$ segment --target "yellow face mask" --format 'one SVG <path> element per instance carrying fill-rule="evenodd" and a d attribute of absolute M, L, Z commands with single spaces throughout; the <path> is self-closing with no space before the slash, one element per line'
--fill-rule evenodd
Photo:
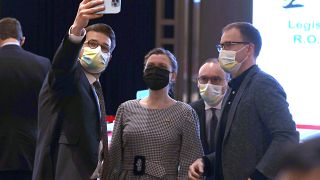
<path fill-rule="evenodd" d="M 218 58 L 220 66 L 225 72 L 230 73 L 236 73 L 240 68 L 242 64 L 248 57 L 248 56 L 240 62 L 240 63 L 236 61 L 236 56 L 237 52 L 239 52 L 244 49 L 245 46 L 240 49 L 241 50 L 236 51 L 228 50 L 221 50 Z"/>
<path fill-rule="evenodd" d="M 105 70 L 110 60 L 110 53 L 103 53 L 100 46 L 96 47 L 98 48 L 92 49 L 89 47 L 84 47 L 83 50 L 83 55 L 78 59 L 80 59 L 80 63 L 85 70 L 90 73 L 100 73 Z"/>
<path fill-rule="evenodd" d="M 206 84 L 199 84 L 199 91 L 202 98 L 207 104 L 213 107 L 219 104 L 222 100 L 224 96 L 225 92 L 225 87 L 220 85 Z"/>

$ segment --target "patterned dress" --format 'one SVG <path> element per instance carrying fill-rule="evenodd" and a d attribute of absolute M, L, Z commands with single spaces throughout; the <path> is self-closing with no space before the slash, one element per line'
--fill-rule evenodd
<path fill-rule="evenodd" d="M 198 158 L 202 157 L 203 153 L 199 133 L 198 118 L 194 110 L 188 105 L 179 101 L 169 107 L 162 109 L 149 109 L 140 105 L 139 100 L 130 100 L 120 105 L 117 112 L 109 154 L 109 172 L 108 179 L 141 179 L 145 180 L 152 179 L 163 179 L 168 180 L 175 179 L 188 179 L 187 174 L 189 166 Z M 136 156 L 143 156 L 145 159 L 145 170 L 143 175 L 134 175 L 134 160 Z"/>

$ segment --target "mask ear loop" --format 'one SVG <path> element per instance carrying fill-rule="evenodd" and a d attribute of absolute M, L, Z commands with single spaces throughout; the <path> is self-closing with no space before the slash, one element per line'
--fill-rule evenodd
<path fill-rule="evenodd" d="M 237 51 L 235 52 L 237 53 L 241 51 L 247 46 L 249 45 L 250 47 L 250 44 L 246 44 Z"/>
<path fill-rule="evenodd" d="M 247 54 L 245 58 L 243 58 L 241 62 L 237 62 L 240 64 L 241 64 L 248 59 L 249 55 L 248 56 L 248 52 L 247 50 Z M 246 46 L 250 48 L 250 44 L 247 44 L 241 48 L 237 51 L 237 53 L 243 50 Z"/>

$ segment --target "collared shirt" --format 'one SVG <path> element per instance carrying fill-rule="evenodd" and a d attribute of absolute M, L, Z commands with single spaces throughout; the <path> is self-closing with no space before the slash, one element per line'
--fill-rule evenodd
<path fill-rule="evenodd" d="M 236 90 L 236 92 L 239 88 L 242 82 L 248 73 L 252 68 L 257 66 L 258 65 L 254 65 L 252 66 L 237 77 L 233 79 L 228 83 L 229 87 L 233 90 Z"/>
<path fill-rule="evenodd" d="M 219 109 L 220 110 L 221 109 L 222 101 L 215 106 L 211 106 L 204 101 L 205 105 L 205 110 L 208 110 L 212 108 Z"/>
<path fill-rule="evenodd" d="M 71 35 L 71 31 L 72 27 L 70 27 L 68 32 L 70 40 L 74 43 L 80 43 L 82 41 L 86 34 L 86 30 L 84 29 L 81 30 L 81 35 L 79 36 L 72 34 Z"/>
<path fill-rule="evenodd" d="M 98 79 L 93 75 L 85 71 L 84 71 L 87 78 L 90 84 L 90 86 L 91 84 L 92 86 L 95 81 L 99 81 L 99 79 Z"/>
<path fill-rule="evenodd" d="M 19 41 L 15 41 L 17 42 L 7 42 L 2 44 L 1 47 L 8 45 L 15 45 L 20 46 L 20 45 Z"/>
<path fill-rule="evenodd" d="M 257 66 L 258 65 L 254 65 L 252 66 L 237 77 L 231 80 L 228 84 L 229 88 L 232 90 L 230 95 L 227 101 L 225 102 L 227 103 L 224 109 L 223 115 L 223 117 L 225 113 L 228 113 L 235 96 L 236 96 L 236 94 L 239 89 L 242 82 L 248 73 L 253 67 Z M 224 128 L 225 130 L 225 127 Z"/>

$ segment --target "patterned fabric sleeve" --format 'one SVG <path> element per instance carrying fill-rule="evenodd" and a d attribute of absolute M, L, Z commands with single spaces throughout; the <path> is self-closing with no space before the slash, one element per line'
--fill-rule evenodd
<path fill-rule="evenodd" d="M 191 164 L 197 159 L 202 157 L 203 155 L 203 151 L 200 139 L 199 130 L 198 118 L 194 110 L 192 109 L 188 109 L 189 112 L 186 115 L 183 123 L 182 132 L 182 146 L 180 152 L 180 159 L 179 168 L 178 179 L 188 179 L 188 169 Z"/>
<path fill-rule="evenodd" d="M 109 162 L 108 168 L 109 170 L 108 179 L 112 180 L 114 179 L 115 180 L 119 179 L 119 178 L 121 171 L 122 152 L 122 135 L 123 125 L 122 127 L 124 109 L 123 104 L 119 106 L 119 107 L 116 114 L 115 122 L 113 130 L 111 144 L 108 156 Z"/>

